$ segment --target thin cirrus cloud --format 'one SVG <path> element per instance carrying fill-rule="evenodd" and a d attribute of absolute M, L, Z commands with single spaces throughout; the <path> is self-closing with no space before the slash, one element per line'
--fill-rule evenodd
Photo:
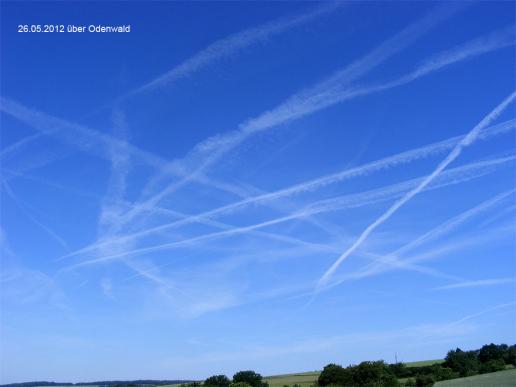
<path fill-rule="evenodd" d="M 385 222 L 403 206 L 435 179 L 450 164 L 460 155 L 463 149 L 469 146 L 476 141 L 480 132 L 492 122 L 513 102 L 516 97 L 516 90 L 506 98 L 478 123 L 453 149 L 443 161 L 441 161 L 434 171 L 429 175 L 417 186 L 396 202 L 384 213 L 366 228 L 357 239 L 333 264 L 323 275 L 318 282 L 318 288 L 322 287 L 328 283 L 335 272 L 344 260 L 360 247 L 360 246 L 369 236 L 377 228 Z"/>
<path fill-rule="evenodd" d="M 516 278 L 499 278 L 497 279 L 485 279 L 470 281 L 465 281 L 443 286 L 433 288 L 433 290 L 448 290 L 468 288 L 479 287 L 485 287 L 512 284 L 516 283 Z"/>
<path fill-rule="evenodd" d="M 443 253 L 442 247 L 436 251 L 431 252 L 431 254 L 425 253 L 410 257 L 404 260 L 400 259 L 421 246 L 437 240 L 442 237 L 447 235 L 471 219 L 491 210 L 505 200 L 510 197 L 514 196 L 515 190 L 510 190 L 499 194 L 447 220 L 428 231 L 422 235 L 398 248 L 394 251 L 390 253 L 373 257 L 374 261 L 363 268 L 355 272 L 346 274 L 331 283 L 331 287 L 335 286 L 347 280 L 352 280 L 361 279 L 380 274 L 395 269 L 410 269 L 413 264 L 423 259 L 427 259 L 433 253 Z M 455 276 L 455 280 L 465 281 L 463 278 Z M 438 273 L 437 274 L 443 278 L 448 276 L 443 276 Z M 450 244 L 454 245 L 457 243 L 453 241 Z"/>
<path fill-rule="evenodd" d="M 84 100 L 66 101 L 49 87 L 55 79 L 64 79 L 61 60 L 31 78 L 30 89 L 25 81 L 7 88 L 0 98 L 0 113 L 5 120 L 6 142 L 0 151 L 3 203 L 0 249 L 9 265 L 1 275 L 3 323 L 15 339 L 1 349 L 16 368 L 12 352 L 28 359 L 12 381 L 48 368 L 47 361 L 70 364 L 53 377 L 64 380 L 82 370 L 72 345 L 47 346 L 54 334 L 90 341 L 100 357 L 87 372 L 93 381 L 118 368 L 121 380 L 142 372 L 153 378 L 165 372 L 189 379 L 253 368 L 262 374 L 317 368 L 329 362 L 357 363 L 375 356 L 391 359 L 393 345 L 405 361 L 442 355 L 450 346 L 470 347 L 471 342 L 506 342 L 514 313 L 508 291 L 515 283 L 511 270 L 515 189 L 511 176 L 516 164 L 515 135 L 514 93 L 470 131 L 481 117 L 512 92 L 514 28 L 503 4 L 453 3 L 443 4 L 392 5 L 325 3 L 275 7 L 271 2 L 263 13 L 281 16 L 263 25 L 252 24 L 233 35 L 209 14 L 198 16 L 208 24 L 202 32 L 181 18 L 183 11 L 190 16 L 203 8 L 173 5 L 146 7 L 137 18 L 144 28 L 149 20 L 167 20 L 170 15 L 154 13 L 165 8 L 184 30 L 192 27 L 193 36 L 180 44 L 193 55 L 171 65 L 163 54 L 153 58 L 153 68 L 169 69 L 101 107 L 93 125 L 75 117 L 69 107 Z M 129 58 L 149 53 L 144 41 L 134 34 L 121 37 L 133 39 L 130 56 L 108 51 L 100 65 L 112 66 L 94 76 L 100 85 L 110 88 L 113 72 Z M 245 87 L 249 99 L 232 103 L 233 91 L 225 88 L 226 79 L 203 85 L 200 73 L 231 60 L 231 83 Z M 167 103 L 164 88 L 187 90 L 192 80 L 196 86 L 195 104 L 184 110 Z M 313 78 L 303 78 L 304 69 L 288 67 L 299 55 L 281 42 L 260 44 L 288 33 L 300 50 Z M 214 95 L 235 111 L 255 105 L 256 110 L 231 127 L 224 109 L 214 110 Z M 350 256 L 321 287 L 320 277 L 350 245 L 355 247 Z M 245 54 L 248 49 L 259 50 L 251 66 L 268 65 L 267 70 L 250 74 Z M 16 68 L 17 60 L 6 59 L 14 76 L 22 77 L 41 63 Z M 141 120 L 153 113 L 161 129 L 137 125 L 134 116 Z M 76 77 L 69 89 L 95 91 L 82 77 Z M 242 23 L 239 10 L 255 9 L 255 5 L 232 8 L 226 15 Z M 185 131 L 193 116 L 206 126 L 199 131 Z M 147 342 L 136 355 L 127 357 L 123 349 Z M 51 354 L 42 360 L 33 355 L 45 343 Z M 37 98 L 46 86 L 53 99 L 49 105 Z M 181 358 L 169 357 L 171 348 L 184 348 L 188 353 Z M 88 61 L 76 61 L 73 71 L 92 69 Z M 468 296 L 484 290 L 493 296 L 481 301 Z M 200 50 L 190 45 L 199 38 L 212 43 Z M 27 39 L 24 44 L 37 48 L 30 38 L 12 33 L 11 39 Z M 143 80 L 145 69 L 132 67 L 134 77 Z M 171 28 L 155 21 L 152 32 Z M 406 315 L 406 302 L 421 308 Z M 42 111 L 45 105 L 58 106 L 59 112 Z M 81 54 L 96 51 L 87 41 Z M 496 263 L 486 258 L 486 251 L 497 257 Z M 31 330 L 30 321 L 38 321 L 38 330 Z M 370 233 L 354 244 L 364 229 Z M 317 114 L 315 121 L 297 124 Z M 290 91 L 281 87 L 298 82 Z M 114 363 L 124 357 L 123 368 Z M 313 25 L 324 20 L 324 29 Z"/>
<path fill-rule="evenodd" d="M 452 148 L 465 137 L 458 136 L 446 140 L 411 150 L 369 163 L 316 179 L 274 192 L 264 194 L 249 198 L 224 206 L 166 224 L 154 227 L 117 238 L 119 241 L 132 240 L 158 232 L 188 224 L 214 218 L 223 214 L 234 212 L 252 204 L 260 204 L 308 191 L 312 191 L 330 184 L 338 183 L 350 178 L 365 176 L 371 173 L 380 171 L 434 155 Z M 515 128 L 516 120 L 510 120 L 485 129 L 479 134 L 479 139 L 483 140 L 506 133 Z M 103 245 L 97 243 L 63 256 L 67 257 L 92 251 Z"/>
<path fill-rule="evenodd" d="M 300 219 L 317 214 L 358 207 L 393 199 L 404 195 L 420 185 L 427 178 L 423 177 L 369 191 L 323 200 L 313 203 L 298 211 L 288 215 L 256 224 L 232 229 L 173 242 L 131 250 L 121 253 L 97 258 L 82 262 L 72 266 L 74 268 L 108 261 L 131 255 L 182 247 L 224 237 L 241 234 L 293 220 Z M 513 162 L 516 156 L 508 156 L 502 158 L 475 163 L 455 168 L 445 172 L 431 184 L 427 184 L 423 189 L 436 189 L 450 185 L 457 184 L 479 177 L 491 172 L 503 164 Z M 144 235 L 171 228 L 169 224 L 134 234 L 120 237 L 119 242 L 130 242 Z M 83 255 L 105 244 L 100 244 L 96 246 L 91 246 L 86 250 L 80 250 L 63 257 L 70 257 L 74 255 Z M 180 223 L 184 224 L 187 219 L 176 222 L 176 228 Z"/>
<path fill-rule="evenodd" d="M 464 60 L 474 56 L 502 48 L 514 43 L 511 33 L 509 27 L 469 42 L 445 53 L 436 55 L 433 59 L 428 60 L 414 71 L 394 81 L 371 87 L 353 88 L 337 93 L 339 98 L 335 98 L 335 85 L 345 84 L 354 78 L 363 75 L 362 70 L 357 70 L 357 63 L 362 64 L 365 69 L 376 66 L 388 57 L 412 41 L 407 35 L 415 29 L 423 34 L 435 22 L 450 16 L 450 8 L 445 12 L 440 10 L 428 15 L 420 21 L 414 23 L 393 38 L 389 39 L 368 55 L 330 78 L 332 82 L 327 80 L 312 88 L 313 95 L 321 94 L 321 90 L 331 91 L 326 99 L 327 103 L 320 105 L 319 109 L 349 98 L 383 90 L 404 84 L 457 61 Z M 125 148 L 127 144 L 109 136 L 97 133 L 90 129 L 28 109 L 13 101 L 2 98 L 0 108 L 4 111 L 50 135 L 56 135 L 78 147 L 82 150 L 95 153 L 103 149 L 103 157 L 109 157 L 109 149 L 115 148 L 119 151 Z M 143 211 L 148 211 L 166 196 L 181 186 L 196 178 L 196 174 L 190 174 L 177 183 L 169 186 L 146 201 L 136 205 L 118 221 L 126 223 Z M 186 174 L 185 169 L 175 161 L 164 166 L 164 161 L 131 145 L 130 150 L 136 159 L 168 172 L 174 170 L 181 175 Z M 197 147 L 207 153 L 212 150 L 214 142 L 221 142 L 222 148 L 226 149 L 224 144 L 229 142 L 222 138 L 230 139 L 235 135 L 230 133 L 224 137 L 209 139 Z M 298 109 L 293 108 L 293 101 L 299 100 L 310 101 L 311 97 L 301 98 L 297 95 L 273 111 L 290 111 L 297 115 Z M 256 124 L 261 118 L 248 121 L 251 127 L 262 127 Z M 266 118 L 267 124 L 263 124 L 265 129 L 271 127 L 270 120 Z M 203 181 L 203 174 L 197 174 L 197 180 Z M 242 130 L 242 139 L 247 137 L 246 130 Z M 259 117 L 269 117 L 272 112 L 268 112 Z M 215 182 L 208 180 L 207 184 L 218 186 Z M 207 166 L 210 161 L 200 163 Z M 303 101 L 299 106 L 303 109 Z M 216 149 L 220 150 L 220 146 L 216 145 Z M 436 19 L 435 14 L 440 15 Z"/>
<path fill-rule="evenodd" d="M 308 12 L 270 22 L 263 25 L 244 30 L 214 42 L 170 70 L 141 86 L 122 95 L 117 98 L 117 104 L 127 98 L 165 86 L 169 86 L 176 80 L 189 76 L 223 58 L 231 56 L 245 48 L 258 43 L 297 26 L 307 23 L 332 12 L 345 5 L 343 1 L 331 1 L 324 5 L 315 7 Z M 51 134 L 47 131 L 43 133 L 31 135 L 18 141 L 0 152 L 0 157 L 3 161 L 5 157 L 26 149 L 30 145 L 42 138 L 42 134 Z M 70 127 L 66 122 L 57 123 L 57 128 L 63 126 Z"/>
<path fill-rule="evenodd" d="M 345 5 L 343 1 L 330 1 L 323 5 L 315 7 L 308 12 L 270 22 L 263 25 L 244 30 L 214 42 L 170 70 L 141 86 L 121 96 L 120 99 L 124 99 L 142 93 L 148 92 L 159 88 L 168 86 L 175 81 L 190 76 L 201 69 L 210 65 L 224 58 L 231 56 L 245 48 L 263 41 L 291 29 L 312 21 L 317 18 L 328 14 Z"/>
<path fill-rule="evenodd" d="M 327 94 L 326 103 L 319 106 L 316 110 L 344 100 L 382 91 L 408 83 L 451 64 L 509 46 L 514 44 L 514 37 L 512 33 L 513 27 L 507 27 L 484 36 L 474 39 L 453 49 L 436 55 L 428 60 L 411 72 L 392 81 L 373 86 L 354 87 L 335 93 L 335 86 L 328 87 L 329 81 L 325 81 L 313 88 L 313 95 L 323 95 L 324 85 L 326 85 Z M 126 216 L 125 222 L 130 220 L 139 213 L 156 205 L 165 197 L 187 183 L 194 174 L 169 186 L 142 203 L 135 206 Z M 204 149 L 207 154 L 211 151 L 218 152 L 220 147 L 226 150 L 226 145 L 232 142 L 231 138 L 244 138 L 248 135 L 244 131 L 239 135 L 235 133 L 207 140 L 199 149 Z M 311 183 L 313 188 L 335 180 L 340 180 L 348 175 L 353 175 L 356 171 L 346 171 L 340 175 L 326 176 Z M 296 115 L 298 110 L 294 101 L 301 99 L 297 97 L 293 97 L 274 111 L 286 111 Z M 377 58 L 372 62 L 379 62 L 387 57 L 386 50 L 391 44 L 384 43 L 372 53 L 380 51 L 384 54 L 371 54 L 365 57 Z M 276 198 L 282 195 L 286 196 L 297 191 L 297 187 L 293 187 L 290 192 L 288 188 L 282 192 L 264 194 L 260 200 Z M 251 197 L 221 209 L 223 211 L 254 203 L 256 199 Z M 421 157 L 424 151 L 414 156 L 408 152 L 399 157 L 393 156 L 392 163 L 404 162 L 403 157 L 410 161 L 412 157 Z M 341 81 L 337 82 L 336 79 L 343 78 L 349 81 L 346 69 L 330 79 L 335 79 L 333 83 L 341 85 L 346 83 Z M 387 42 L 396 41 L 405 31 L 410 30 L 419 24 L 415 23 Z M 446 147 L 450 144 L 444 142 L 440 144 L 435 144 L 435 149 L 428 149 L 428 152 L 438 151 L 440 147 Z M 513 120 L 499 125 L 501 131 L 513 125 Z M 355 65 L 349 65 L 349 72 L 355 76 L 360 76 L 361 72 L 354 72 Z M 301 185 L 301 190 L 310 189 L 310 184 Z M 263 128 L 272 127 L 268 118 Z M 201 165 L 207 166 L 211 161 L 201 161 Z M 271 112 L 266 112 L 261 117 L 270 116 Z M 375 164 L 371 169 L 384 167 Z M 256 125 L 255 120 L 251 120 L 249 125 Z M 302 100 L 310 101 L 312 97 L 307 97 Z M 209 211 L 211 215 L 220 209 Z M 361 63 L 365 60 L 360 60 L 356 63 Z M 302 108 L 303 103 L 298 106 Z"/>
<path fill-rule="evenodd" d="M 465 8 L 465 4 L 458 4 L 437 6 L 433 10 L 398 33 L 386 40 L 363 57 L 340 70 L 330 77 L 292 96 L 272 110 L 263 113 L 242 123 L 238 129 L 208 138 L 199 143 L 181 160 L 176 160 L 171 163 L 172 168 L 178 168 L 186 173 L 185 177 L 169 185 L 132 209 L 126 215 L 126 223 L 143 211 L 157 204 L 166 197 L 187 184 L 193 179 L 204 172 L 230 151 L 238 146 L 251 136 L 274 128 L 335 104 L 349 97 L 347 92 L 335 94 L 335 90 L 344 87 L 359 78 L 414 42 L 437 25 L 461 10 Z"/>

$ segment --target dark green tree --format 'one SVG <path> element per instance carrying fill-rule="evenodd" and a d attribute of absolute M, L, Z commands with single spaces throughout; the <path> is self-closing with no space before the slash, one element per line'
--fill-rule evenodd
<path fill-rule="evenodd" d="M 384 361 L 365 361 L 354 367 L 349 367 L 351 371 L 353 380 L 353 386 L 383 387 L 394 387 L 399 386 L 398 380 L 394 374 Z"/>
<path fill-rule="evenodd" d="M 241 382 L 249 384 L 252 387 L 263 387 L 267 385 L 268 387 L 268 384 L 263 382 L 262 380 L 262 376 L 259 374 L 251 370 L 246 370 L 248 371 L 240 371 L 236 373 L 233 377 L 233 383 L 237 383 Z"/>
<path fill-rule="evenodd" d="M 232 383 L 226 375 L 215 375 L 208 378 L 204 381 L 204 386 L 215 387 L 228 387 Z"/>
<path fill-rule="evenodd" d="M 322 371 L 319 376 L 318 381 L 319 386 L 328 386 L 333 385 L 348 386 L 353 383 L 352 373 L 348 370 L 339 365 L 335 364 L 327 364 Z"/>
<path fill-rule="evenodd" d="M 478 354 L 478 358 L 481 363 L 485 363 L 491 360 L 503 360 L 505 356 L 508 351 L 508 346 L 504 344 L 498 345 L 491 343 L 490 345 L 485 345 L 480 349 Z"/>
<path fill-rule="evenodd" d="M 431 387 L 435 384 L 435 380 L 433 376 L 431 374 L 428 374 L 424 375 L 419 375 L 416 377 L 415 384 L 418 387 Z"/>
<path fill-rule="evenodd" d="M 504 360 L 506 364 L 511 364 L 515 366 L 516 366 L 516 345 L 511 345 L 513 346 L 508 347 L 507 354 L 506 352 Z"/>
<path fill-rule="evenodd" d="M 460 373 L 458 374 L 462 377 L 470 376 L 478 373 L 479 369 L 479 362 L 476 353 L 473 351 L 463 351 L 458 348 L 455 350 L 450 350 L 447 355 L 443 364 L 443 366 L 450 368 L 454 371 Z"/>
<path fill-rule="evenodd" d="M 492 359 L 490 360 L 485 362 L 480 365 L 480 373 L 487 373 L 500 371 L 505 369 L 505 364 L 503 360 L 501 359 Z"/>
<path fill-rule="evenodd" d="M 451 368 L 444 367 L 438 364 L 434 364 L 428 369 L 430 370 L 429 374 L 433 375 L 435 381 L 442 381 L 452 379 L 460 377 L 459 376 L 458 372 L 453 371 Z"/>

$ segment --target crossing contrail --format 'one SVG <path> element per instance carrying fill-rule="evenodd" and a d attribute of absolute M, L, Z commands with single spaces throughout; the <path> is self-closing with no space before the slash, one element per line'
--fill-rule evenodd
<path fill-rule="evenodd" d="M 323 275 L 319 280 L 317 286 L 319 288 L 327 284 L 342 262 L 358 248 L 368 237 L 374 230 L 386 221 L 400 208 L 426 187 L 430 183 L 451 163 L 458 157 L 464 148 L 470 146 L 478 137 L 480 132 L 503 112 L 516 97 L 516 90 L 506 98 L 476 125 L 453 149 L 431 174 L 426 177 L 421 183 L 396 202 L 384 213 L 380 217 L 367 227 L 349 249 L 345 251 Z"/>

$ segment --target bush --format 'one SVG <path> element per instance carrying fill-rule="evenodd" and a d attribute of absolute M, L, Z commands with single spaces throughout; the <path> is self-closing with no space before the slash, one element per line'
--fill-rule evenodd
<path fill-rule="evenodd" d="M 396 364 L 391 364 L 388 366 L 392 373 L 398 378 L 404 378 L 408 377 L 413 376 L 412 371 L 403 363 L 394 363 Z"/>
<path fill-rule="evenodd" d="M 480 369 L 480 373 L 488 373 L 493 372 L 500 371 L 505 369 L 505 364 L 503 360 L 499 359 L 497 360 L 493 359 L 481 364 Z"/>
<path fill-rule="evenodd" d="M 457 373 L 462 377 L 470 376 L 475 374 L 478 372 L 480 364 L 479 363 L 476 352 L 472 351 L 462 351 L 461 349 L 457 348 L 458 349 L 449 351 L 445 359 L 443 366 L 450 368 Z"/>
<path fill-rule="evenodd" d="M 319 375 L 318 382 L 319 386 L 327 386 L 334 385 L 347 386 L 353 383 L 352 375 L 348 369 L 344 369 L 342 366 L 334 364 L 328 364 Z"/>
<path fill-rule="evenodd" d="M 481 363 L 486 363 L 492 360 L 502 360 L 503 362 L 505 356 L 508 351 L 508 346 L 504 344 L 499 345 L 491 344 L 483 346 L 479 351 L 478 358 Z"/>
<path fill-rule="evenodd" d="M 435 384 L 435 380 L 433 376 L 428 374 L 429 375 L 420 375 L 416 377 L 415 385 L 418 387 L 430 387 L 434 385 Z"/>
<path fill-rule="evenodd" d="M 416 385 L 416 381 L 414 379 L 410 378 L 405 382 L 405 387 L 415 387 Z"/>
<path fill-rule="evenodd" d="M 252 387 L 261 387 L 268 386 L 268 384 L 263 382 L 262 381 L 262 376 L 259 374 L 253 371 L 249 370 L 245 371 L 240 371 L 236 373 L 233 377 L 233 384 L 241 382 L 249 385 Z"/>
<path fill-rule="evenodd" d="M 509 346 L 504 358 L 506 364 L 511 364 L 515 366 L 516 366 L 516 345 Z"/>
<path fill-rule="evenodd" d="M 431 372 L 430 374 L 434 376 L 435 381 L 440 381 L 458 378 L 459 376 L 458 372 L 453 371 L 451 368 L 444 367 L 440 365 L 436 364 L 431 366 Z"/>
<path fill-rule="evenodd" d="M 231 382 L 227 376 L 223 375 L 215 375 L 208 378 L 204 381 L 204 386 L 215 387 L 229 387 L 231 383 Z"/>
<path fill-rule="evenodd" d="M 382 387 L 394 387 L 399 386 L 399 384 L 396 377 L 389 367 L 382 361 L 367 361 L 361 363 L 357 366 L 351 368 L 354 386 L 366 386 L 371 387 L 375 386 Z"/>
<path fill-rule="evenodd" d="M 230 387 L 253 387 L 247 383 L 243 382 L 234 382 L 230 384 Z"/>

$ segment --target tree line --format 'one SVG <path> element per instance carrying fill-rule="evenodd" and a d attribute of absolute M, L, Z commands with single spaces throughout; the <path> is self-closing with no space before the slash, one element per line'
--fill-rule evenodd
<path fill-rule="evenodd" d="M 371 387 L 398 387 L 402 386 L 411 387 L 432 387 L 435 382 L 503 370 L 510 366 L 516 366 L 516 345 L 509 346 L 505 344 L 496 345 L 491 343 L 477 350 L 464 351 L 459 348 L 448 351 L 444 363 L 425 366 L 407 367 L 404 363 L 387 364 L 383 361 L 366 361 L 356 365 L 352 365 L 345 368 L 336 364 L 330 364 L 325 366 L 318 379 L 317 384 L 321 387 L 331 387 L 335 386 L 350 387 L 366 386 Z M 398 379 L 406 379 L 402 384 Z"/>
<path fill-rule="evenodd" d="M 267 387 L 269 386 L 267 382 L 263 380 L 263 378 L 260 374 L 250 370 L 245 371 L 240 371 L 235 374 L 231 380 L 225 375 L 215 375 L 208 378 L 203 382 L 193 382 L 181 384 L 180 387 Z"/>
<path fill-rule="evenodd" d="M 443 363 L 424 366 L 413 366 L 409 367 L 403 363 L 388 364 L 383 361 L 364 361 L 359 364 L 346 367 L 336 364 L 327 364 L 312 387 L 432 387 L 435 382 L 503 370 L 510 366 L 516 366 L 516 345 L 509 346 L 505 344 L 488 344 L 477 350 L 465 351 L 458 348 L 448 352 Z M 224 375 L 215 375 L 208 378 L 203 382 L 184 383 L 180 387 L 268 387 L 268 383 L 264 381 L 261 375 L 253 371 L 239 371 L 230 379 Z M 292 387 L 301 387 L 297 384 Z"/>

